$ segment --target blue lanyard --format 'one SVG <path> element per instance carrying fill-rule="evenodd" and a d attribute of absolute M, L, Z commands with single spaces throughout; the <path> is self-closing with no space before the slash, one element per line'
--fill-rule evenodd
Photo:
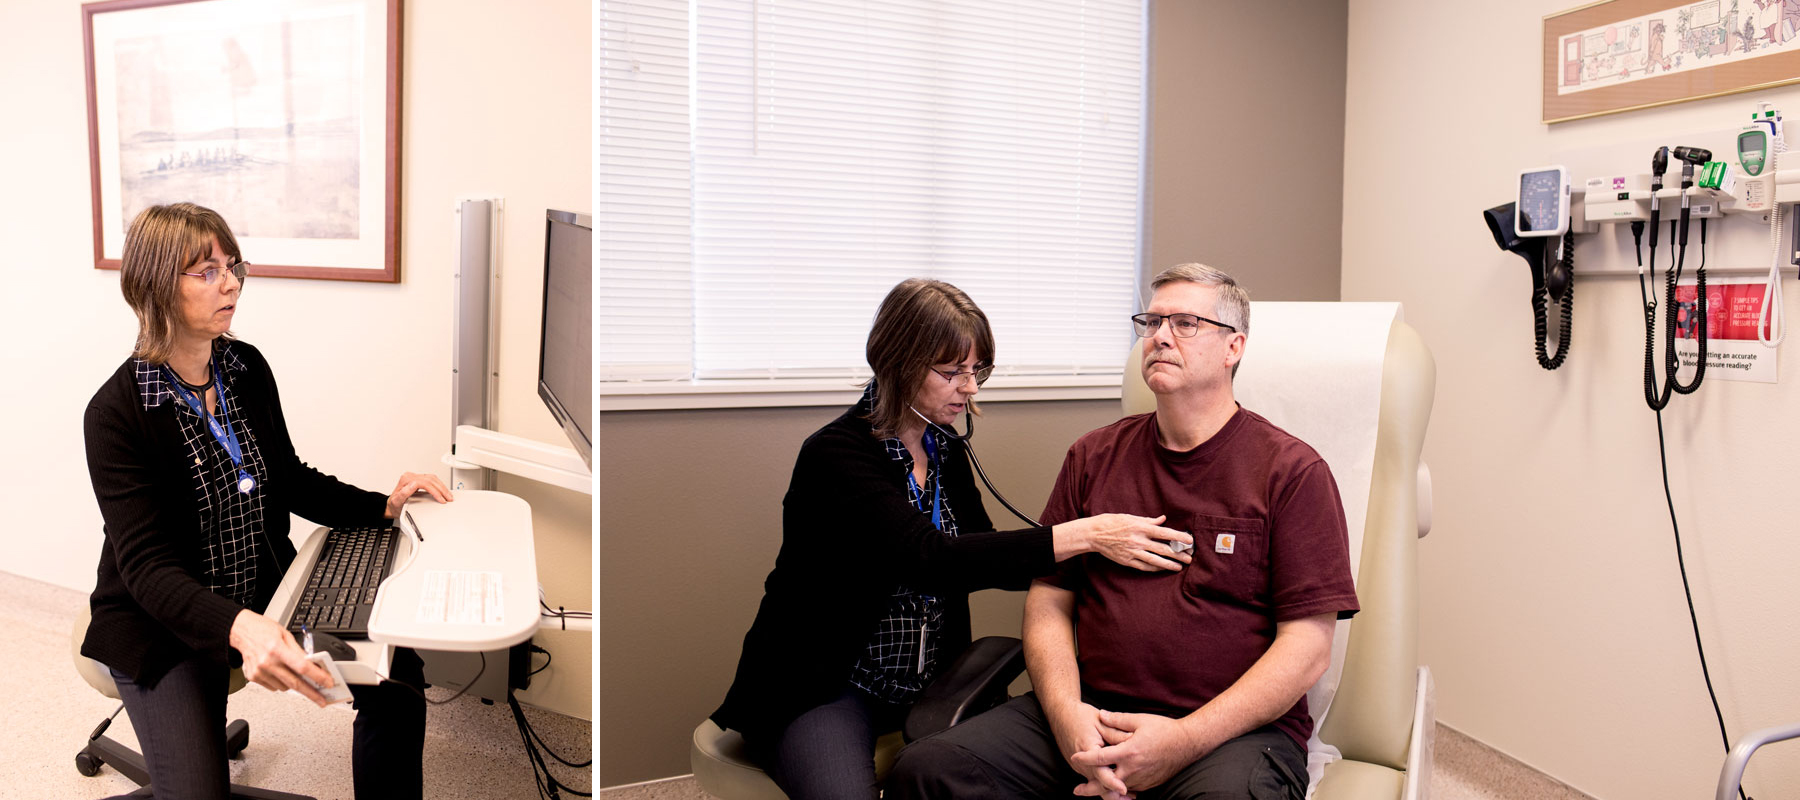
<path fill-rule="evenodd" d="M 239 440 L 229 419 L 227 401 L 220 368 L 216 363 L 213 368 L 214 386 L 218 393 L 219 411 L 218 419 L 206 411 L 203 400 L 185 387 L 168 367 L 164 367 L 178 396 L 199 414 L 206 423 L 210 434 L 226 451 L 234 466 L 238 467 L 238 490 L 247 494 L 255 487 L 256 482 L 243 467 L 243 457 Z"/>
<path fill-rule="evenodd" d="M 927 430 L 924 434 L 922 444 L 931 463 L 931 470 L 938 473 L 937 481 L 932 481 L 929 471 L 926 481 L 933 484 L 933 491 L 931 517 L 933 526 L 941 531 L 943 529 L 941 511 L 941 494 L 942 484 L 941 465 L 935 440 L 931 431 Z"/>

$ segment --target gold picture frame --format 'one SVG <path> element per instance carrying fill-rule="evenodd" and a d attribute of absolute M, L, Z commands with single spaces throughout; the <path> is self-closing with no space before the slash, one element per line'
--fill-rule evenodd
<path fill-rule="evenodd" d="M 95 269 L 120 269 L 124 233 L 135 214 L 148 205 L 188 201 L 212 208 L 231 226 L 254 276 L 394 283 L 400 281 L 401 0 L 106 0 L 82 5 Z"/>

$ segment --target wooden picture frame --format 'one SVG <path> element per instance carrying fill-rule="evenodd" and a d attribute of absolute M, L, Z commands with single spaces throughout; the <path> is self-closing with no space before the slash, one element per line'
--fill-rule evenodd
<path fill-rule="evenodd" d="M 1800 17 L 1784 17 L 1782 0 L 1605 0 L 1543 17 L 1542 120 L 1549 124 L 1771 87 L 1800 81 Z"/>
<path fill-rule="evenodd" d="M 401 114 L 402 0 L 110 0 L 82 5 L 96 269 L 119 269 L 126 227 L 148 205 L 187 201 L 211 208 L 226 219 L 256 277 L 285 277 L 394 283 L 400 279 L 399 189 Z"/>

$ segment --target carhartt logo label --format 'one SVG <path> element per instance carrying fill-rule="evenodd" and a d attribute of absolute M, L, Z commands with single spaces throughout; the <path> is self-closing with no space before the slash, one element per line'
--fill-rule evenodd
<path fill-rule="evenodd" d="M 1229 554 L 1233 553 L 1235 544 L 1235 536 L 1232 534 L 1218 534 L 1215 541 L 1215 553 Z"/>

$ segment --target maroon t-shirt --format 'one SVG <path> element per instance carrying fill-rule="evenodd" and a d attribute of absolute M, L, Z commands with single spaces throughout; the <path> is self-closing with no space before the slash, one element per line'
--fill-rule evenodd
<path fill-rule="evenodd" d="M 1070 449 L 1041 521 L 1046 526 L 1107 512 L 1169 517 L 1163 525 L 1193 534 L 1193 562 L 1177 573 L 1137 571 L 1094 554 L 1066 561 L 1045 582 L 1074 592 L 1079 669 L 1085 698 L 1101 709 L 1182 717 L 1194 711 L 1235 683 L 1273 643 L 1276 623 L 1331 612 L 1345 619 L 1359 609 L 1351 575 L 1344 513 L 1336 484 L 1325 461 L 1309 446 L 1254 413 L 1240 408 L 1219 432 L 1190 452 L 1174 452 L 1157 444 L 1154 413 L 1131 416 L 1081 437 Z M 1304 696 L 1274 724 L 1305 747 L 1313 726 Z"/>

